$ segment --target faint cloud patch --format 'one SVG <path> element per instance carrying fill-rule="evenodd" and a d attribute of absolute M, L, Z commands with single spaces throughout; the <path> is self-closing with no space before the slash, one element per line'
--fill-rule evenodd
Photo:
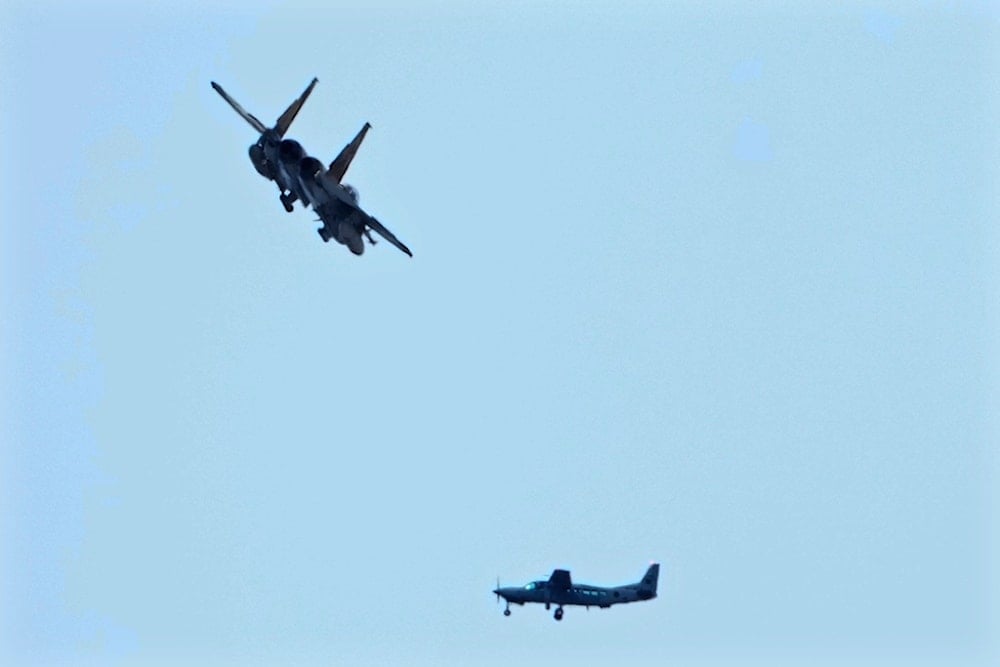
<path fill-rule="evenodd" d="M 741 62 L 734 67 L 731 73 L 731 78 L 734 83 L 739 84 L 747 83 L 761 79 L 763 68 L 762 61 L 755 59 L 749 59 Z"/>
<path fill-rule="evenodd" d="M 749 118 L 744 118 L 737 129 L 736 140 L 734 148 L 734 152 L 737 158 L 746 161 L 761 162 L 770 160 L 773 156 L 770 141 L 769 130 L 764 124 L 755 122 Z"/>
<path fill-rule="evenodd" d="M 901 19 L 882 10 L 874 9 L 865 12 L 864 21 L 865 29 L 871 34 L 881 41 L 888 44 L 893 43 L 896 33 L 901 25 Z"/>

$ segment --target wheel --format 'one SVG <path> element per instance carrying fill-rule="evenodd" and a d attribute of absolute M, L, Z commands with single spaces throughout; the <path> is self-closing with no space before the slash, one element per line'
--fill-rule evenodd
<path fill-rule="evenodd" d="M 504 615 L 509 617 L 511 614 L 511 610 L 509 609 L 505 609 L 503 613 Z"/>
<path fill-rule="evenodd" d="M 554 619 L 557 621 L 561 621 L 563 617 L 563 609 L 558 607 L 554 613 Z"/>
<path fill-rule="evenodd" d="M 293 205 L 291 201 L 289 196 L 284 193 L 282 193 L 279 198 L 286 211 L 290 213 L 293 211 Z"/>
<path fill-rule="evenodd" d="M 317 232 L 325 243 L 329 241 L 330 237 L 325 227 L 317 229 Z"/>

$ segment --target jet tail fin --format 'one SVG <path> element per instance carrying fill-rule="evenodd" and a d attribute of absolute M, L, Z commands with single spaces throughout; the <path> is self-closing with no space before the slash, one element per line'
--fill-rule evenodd
<path fill-rule="evenodd" d="M 284 137 L 292 122 L 311 93 L 314 87 L 318 82 L 318 78 L 313 78 L 309 85 L 305 90 L 285 111 L 276 121 L 275 128 L 278 137 Z"/>
<path fill-rule="evenodd" d="M 261 134 L 265 133 L 267 129 L 260 120 L 248 112 L 225 91 L 220 85 L 213 81 L 211 84 L 213 89 L 245 120 L 256 130 Z"/>
<path fill-rule="evenodd" d="M 648 596 L 648 598 L 656 597 L 658 584 L 659 566 L 658 562 L 650 565 L 642 579 L 637 586 L 641 595 Z"/>
<path fill-rule="evenodd" d="M 355 156 L 371 125 L 366 122 L 362 128 L 350 143 L 344 147 L 335 159 L 331 162 L 327 173 L 329 177 L 340 183 Z"/>

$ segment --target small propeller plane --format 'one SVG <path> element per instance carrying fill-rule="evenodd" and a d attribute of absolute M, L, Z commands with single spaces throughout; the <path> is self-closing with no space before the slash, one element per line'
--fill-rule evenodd
<path fill-rule="evenodd" d="M 653 562 L 639 582 L 615 587 L 603 587 L 572 583 L 569 570 L 555 569 L 547 581 L 543 580 L 535 581 L 521 587 L 498 587 L 493 591 L 497 596 L 497 600 L 503 597 L 507 605 L 503 612 L 506 617 L 511 615 L 510 604 L 543 603 L 548 611 L 553 604 L 557 606 L 554 613 L 555 621 L 561 621 L 563 617 L 563 607 L 571 605 L 590 607 L 608 608 L 613 605 L 648 600 L 657 597 L 657 591 L 659 564 Z"/>
<path fill-rule="evenodd" d="M 345 146 L 326 169 L 317 158 L 305 157 L 296 164 L 288 164 L 285 169 L 298 174 L 300 198 L 311 205 L 324 226 L 317 230 L 324 243 L 333 239 L 349 248 L 354 255 L 362 255 L 365 248 L 364 237 L 373 245 L 377 243 L 370 233 L 374 231 L 408 256 L 413 256 L 409 248 L 381 223 L 359 207 L 357 189 L 341 182 L 371 125 L 366 122 L 353 140 Z"/>
<path fill-rule="evenodd" d="M 248 112 L 237 102 L 216 82 L 211 82 L 213 89 L 245 120 L 261 135 L 258 141 L 249 147 L 249 156 L 256 170 L 264 177 L 275 182 L 280 190 L 280 200 L 286 211 L 290 212 L 294 209 L 292 205 L 300 196 L 297 171 L 290 173 L 282 165 L 295 164 L 307 155 L 300 144 L 293 140 L 283 140 L 292 122 L 319 80 L 314 78 L 302 94 L 280 115 L 273 128 L 268 128 L 256 117 Z"/>

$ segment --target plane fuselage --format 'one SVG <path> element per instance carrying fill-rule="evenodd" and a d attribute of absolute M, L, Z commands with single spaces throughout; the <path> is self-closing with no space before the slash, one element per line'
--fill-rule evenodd
<path fill-rule="evenodd" d="M 499 597 L 503 597 L 507 604 L 504 615 L 511 616 L 510 604 L 541 603 L 548 609 L 553 605 L 557 606 L 554 616 L 557 621 L 563 619 L 563 606 L 576 606 L 608 608 L 614 605 L 649 600 L 657 597 L 657 586 L 660 564 L 652 563 L 641 580 L 633 584 L 611 587 L 604 587 L 573 583 L 569 571 L 561 569 L 554 570 L 550 579 L 533 581 L 522 587 L 498 587 L 493 592 Z"/>
<path fill-rule="evenodd" d="M 511 603 L 522 605 L 529 603 L 553 604 L 563 606 L 578 606 L 607 608 L 613 605 L 651 599 L 656 597 L 656 593 L 641 590 L 634 586 L 603 587 L 584 585 L 574 585 L 568 589 L 550 588 L 547 581 L 537 581 L 522 587 L 508 587 L 496 589 L 496 593 Z"/>

